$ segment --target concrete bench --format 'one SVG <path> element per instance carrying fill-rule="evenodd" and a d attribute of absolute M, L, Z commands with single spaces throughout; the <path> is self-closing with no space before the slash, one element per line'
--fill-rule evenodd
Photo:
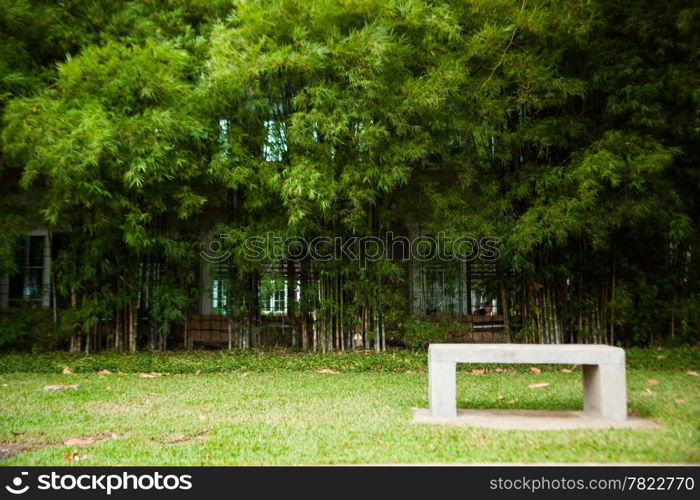
<path fill-rule="evenodd" d="M 502 344 L 430 344 L 429 349 L 429 398 L 430 416 L 440 418 L 453 418 L 457 417 L 456 400 L 456 363 L 535 364 L 575 364 L 583 366 L 584 412 L 599 417 L 624 421 L 627 417 L 626 381 L 625 372 L 625 354 L 623 349 L 604 345 L 582 345 L 578 344 L 558 345 Z"/>

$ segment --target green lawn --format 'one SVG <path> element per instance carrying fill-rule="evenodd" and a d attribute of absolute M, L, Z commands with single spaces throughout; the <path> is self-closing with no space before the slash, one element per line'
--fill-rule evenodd
<path fill-rule="evenodd" d="M 427 379 L 424 353 L 301 355 L 257 353 L 215 353 L 124 356 L 109 354 L 87 357 L 61 354 L 0 356 L 0 458 L 0 465 L 170 465 L 527 462 L 700 462 L 700 377 L 685 374 L 699 369 L 697 352 L 686 350 L 634 351 L 629 354 L 628 393 L 630 411 L 663 424 L 663 430 L 554 431 L 526 432 L 410 424 L 412 407 L 427 407 Z M 497 372 L 492 365 L 484 375 L 474 375 L 463 365 L 458 377 L 459 407 L 581 409 L 582 392 L 580 367 L 564 374 L 555 366 L 543 366 L 540 374 L 531 373 L 526 365 L 507 372 Z M 63 365 L 77 371 L 105 368 L 116 370 L 110 376 L 92 373 L 60 374 Z M 145 378 L 136 373 L 144 367 L 152 369 L 169 367 L 172 374 Z M 79 384 L 79 390 L 45 392 L 42 387 L 53 384 Z M 72 437 L 95 442 L 90 444 L 63 444 Z M 225 365 L 244 369 L 215 373 L 210 372 Z M 549 386 L 532 390 L 526 386 L 536 382 L 549 382 Z M 324 367 L 341 373 L 315 373 Z M 23 366 L 27 370 L 53 373 L 16 372 Z M 136 372 L 119 374 L 116 369 Z"/>

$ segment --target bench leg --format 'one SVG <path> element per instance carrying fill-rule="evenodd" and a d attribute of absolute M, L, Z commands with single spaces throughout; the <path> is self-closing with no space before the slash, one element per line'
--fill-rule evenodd
<path fill-rule="evenodd" d="M 583 365 L 584 405 L 584 411 L 593 415 L 616 420 L 625 420 L 627 416 L 626 380 L 624 364 L 606 364 L 602 365 Z"/>
<path fill-rule="evenodd" d="M 457 416 L 456 405 L 456 362 L 429 361 L 429 403 L 430 413 L 432 417 L 443 418 L 453 418 Z"/>

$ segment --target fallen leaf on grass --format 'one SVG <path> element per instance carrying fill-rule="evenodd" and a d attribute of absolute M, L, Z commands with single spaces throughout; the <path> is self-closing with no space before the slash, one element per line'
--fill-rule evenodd
<path fill-rule="evenodd" d="M 486 370 L 484 369 L 472 369 L 471 372 L 471 374 L 476 375 L 482 375 L 486 373 Z"/>
<path fill-rule="evenodd" d="M 677 404 L 685 404 L 688 402 L 684 399 L 676 399 L 675 402 Z"/>
<path fill-rule="evenodd" d="M 699 376 L 698 372 L 694 371 L 688 371 L 687 370 L 686 375 L 691 376 Z"/>
<path fill-rule="evenodd" d="M 512 399 L 508 401 L 508 404 L 511 405 L 515 403 L 517 401 L 513 399 Z"/>
<path fill-rule="evenodd" d="M 653 386 L 658 385 L 659 382 L 655 379 L 648 379 L 646 382 L 647 385 Z"/>
<path fill-rule="evenodd" d="M 413 374 L 414 372 L 410 370 L 406 370 L 405 373 L 406 374 Z"/>
<path fill-rule="evenodd" d="M 500 394 L 497 395 L 497 400 L 502 400 L 506 397 L 504 395 Z"/>
<path fill-rule="evenodd" d="M 198 369 L 197 371 L 196 369 L 195 375 L 201 375 L 202 371 Z"/>
<path fill-rule="evenodd" d="M 539 368 L 535 367 L 530 367 L 530 371 L 535 374 L 540 374 L 541 372 L 541 370 Z"/>
<path fill-rule="evenodd" d="M 89 436 L 84 438 L 77 438 L 75 437 L 66 439 L 63 444 L 66 446 L 84 446 L 111 439 L 116 439 L 120 436 L 113 432 L 106 434 L 93 436 Z"/>
<path fill-rule="evenodd" d="M 546 387 L 550 385 L 550 383 L 534 383 L 528 385 L 528 388 L 533 389 L 537 388 L 541 388 Z"/>
<path fill-rule="evenodd" d="M 104 369 L 97 372 L 98 375 L 111 375 L 112 373 L 112 372 L 106 369 Z"/>
<path fill-rule="evenodd" d="M 68 385 L 59 384 L 57 385 L 50 385 L 44 386 L 43 390 L 49 392 L 53 391 L 68 390 L 76 390 L 80 387 L 79 386 L 78 384 L 74 384 Z"/>
<path fill-rule="evenodd" d="M 70 368 L 66 366 L 63 370 L 62 373 L 65 375 L 72 375 L 73 373 L 73 372 Z"/>
<path fill-rule="evenodd" d="M 154 378 L 159 377 L 163 375 L 163 373 L 155 372 L 151 372 L 149 373 L 139 373 L 139 377 L 144 378 Z"/>
<path fill-rule="evenodd" d="M 98 441 L 97 437 L 92 436 L 85 438 L 70 438 L 64 441 L 63 445 L 70 446 L 83 446 L 93 444 Z"/>
<path fill-rule="evenodd" d="M 338 374 L 341 372 L 330 369 L 322 369 L 320 370 L 316 370 L 315 373 L 324 374 Z"/>
<path fill-rule="evenodd" d="M 664 359 L 667 357 L 664 355 L 657 355 L 656 358 L 659 359 Z"/>

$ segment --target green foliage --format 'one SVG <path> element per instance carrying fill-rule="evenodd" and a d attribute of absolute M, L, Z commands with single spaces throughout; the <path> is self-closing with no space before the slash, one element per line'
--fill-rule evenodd
<path fill-rule="evenodd" d="M 408 370 L 419 374 L 427 371 L 427 352 L 421 348 L 417 350 L 391 350 L 385 353 L 355 350 L 323 354 L 315 353 L 300 353 L 289 350 L 266 351 L 243 349 L 228 351 L 174 351 L 159 353 L 136 353 L 102 352 L 91 354 L 56 352 L 42 352 L 31 355 L 7 353 L 0 354 L 0 373 L 45 373 L 60 374 L 67 365 L 75 373 L 89 374 L 105 369 L 115 373 L 148 373 L 152 372 L 171 374 L 201 373 L 288 372 L 309 372 L 328 369 L 343 373 L 403 373 Z M 626 349 L 628 368 L 632 370 L 696 370 L 700 361 L 698 346 L 667 347 L 661 350 L 634 348 Z M 485 365 L 457 364 L 457 371 L 468 373 L 476 367 L 485 368 L 505 367 L 505 365 Z M 530 373 L 528 365 L 508 365 L 507 369 L 522 373 Z M 545 372 L 557 373 L 561 365 L 545 365 L 540 367 Z"/>
<path fill-rule="evenodd" d="M 0 314 L 0 352 L 17 351 L 28 351 L 35 352 L 50 351 L 63 348 L 68 337 L 72 331 L 72 325 L 67 322 L 55 325 L 50 310 L 28 307 L 20 309 L 15 309 Z"/>
<path fill-rule="evenodd" d="M 466 327 L 450 314 L 439 315 L 438 320 L 426 320 L 410 316 L 404 319 L 396 325 L 396 332 L 391 336 L 391 341 L 398 343 L 410 349 L 427 349 L 428 345 L 432 343 L 438 343 L 449 342 L 452 338 L 453 334 L 461 332 Z"/>
<path fill-rule="evenodd" d="M 698 159 L 699 11 L 691 0 L 623 2 L 486 1 L 454 2 L 256 0 L 236 3 L 221 1 L 38 2 L 0 1 L 0 110 L 3 120 L 1 169 L 11 181 L 0 187 L 0 229 L 9 236 L 0 245 L 0 270 L 12 269 L 15 236 L 36 225 L 69 232 L 72 241 L 57 268 L 58 283 L 86 316 L 82 329 L 106 318 L 114 322 L 146 295 L 157 297 L 149 314 L 163 336 L 196 305 L 190 273 L 198 266 L 197 244 L 215 232 L 230 234 L 236 273 L 260 273 L 263 264 L 244 261 L 241 241 L 274 230 L 281 236 L 375 236 L 395 227 L 500 238 L 499 287 L 512 298 L 508 312 L 521 339 L 650 343 L 668 337 L 677 341 L 691 338 L 696 324 L 700 243 L 696 230 L 700 217 Z M 318 264 L 314 269 L 343 277 L 343 290 L 358 298 L 348 311 L 385 309 L 390 322 L 401 322 L 405 310 L 395 297 L 406 284 L 404 267 L 383 262 L 357 272 L 355 263 Z M 416 346 L 441 336 L 430 325 L 412 326 L 406 321 L 406 342 Z M 317 306 L 332 315 L 335 298 L 321 297 Z"/>
<path fill-rule="evenodd" d="M 372 352 L 351 351 L 323 354 L 296 353 L 289 351 L 278 351 L 272 352 L 242 349 L 225 352 L 197 351 L 192 352 L 144 353 L 129 354 L 110 352 L 102 352 L 89 355 L 60 352 L 46 353 L 30 356 L 15 354 L 0 354 L 0 373 L 20 372 L 59 373 L 68 365 L 75 373 L 91 373 L 104 369 L 114 372 L 134 373 L 147 372 L 172 373 L 193 373 L 199 370 L 203 373 L 250 372 L 299 372 L 329 369 L 341 372 L 391 372 L 402 373 L 406 370 L 426 370 L 427 357 L 425 352 L 413 351 L 397 351 L 380 355 Z"/>

